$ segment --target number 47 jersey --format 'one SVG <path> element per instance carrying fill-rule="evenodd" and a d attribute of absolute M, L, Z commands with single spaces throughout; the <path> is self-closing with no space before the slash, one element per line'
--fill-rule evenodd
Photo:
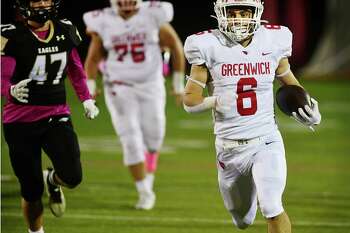
<path fill-rule="evenodd" d="M 50 26 L 45 39 L 42 39 L 35 33 L 22 23 L 1 25 L 1 55 L 13 57 L 16 61 L 16 67 L 10 83 L 15 84 L 25 79 L 31 78 L 32 80 L 28 85 L 29 90 L 28 105 L 38 105 L 45 106 L 66 104 L 66 94 L 64 81 L 66 74 L 69 55 L 74 47 L 77 47 L 81 41 L 80 36 L 75 26 L 68 20 L 53 20 L 48 22 Z M 16 104 L 25 104 L 13 99 Z"/>
<path fill-rule="evenodd" d="M 189 63 L 193 65 L 205 65 L 208 69 L 212 78 L 211 84 L 213 88 L 212 93 L 215 97 L 228 92 L 234 92 L 238 95 L 231 110 L 225 114 L 214 111 L 214 117 L 215 125 L 214 130 L 216 135 L 221 138 L 232 139 L 249 139 L 266 135 L 277 129 L 274 114 L 273 82 L 275 77 L 275 72 L 281 59 L 291 56 L 292 48 L 292 34 L 287 27 L 271 25 L 266 25 L 260 27 L 254 35 L 250 44 L 246 47 L 231 41 L 224 36 L 219 30 L 211 30 L 195 34 L 188 37 L 185 42 L 185 54 Z"/>

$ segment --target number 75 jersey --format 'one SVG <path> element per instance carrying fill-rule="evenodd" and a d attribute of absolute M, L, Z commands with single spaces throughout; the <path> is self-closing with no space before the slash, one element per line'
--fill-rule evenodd
<path fill-rule="evenodd" d="M 161 52 L 159 44 L 159 31 L 162 25 L 171 21 L 173 17 L 173 7 L 171 3 L 167 2 L 151 1 L 142 2 L 137 13 L 130 18 L 126 20 L 119 15 L 114 8 L 106 8 L 85 13 L 83 17 L 85 23 L 89 31 L 97 33 L 102 40 L 104 49 L 108 52 L 106 63 L 106 74 L 103 78 L 108 78 L 108 81 L 123 81 L 127 83 L 141 83 L 151 81 L 150 79 L 158 78 L 158 81 L 162 80 L 162 63 Z"/>
<path fill-rule="evenodd" d="M 212 78 L 211 86 L 213 86 L 212 95 L 218 96 L 228 92 L 235 92 L 237 97 L 230 111 L 224 114 L 214 111 L 214 117 L 215 125 L 214 130 L 216 135 L 221 138 L 234 139 L 249 139 L 265 135 L 277 129 L 274 114 L 273 82 L 275 77 L 275 72 L 281 59 L 291 56 L 292 48 L 292 34 L 287 27 L 272 25 L 266 25 L 260 27 L 254 35 L 250 44 L 246 47 L 231 41 L 224 36 L 219 30 L 211 30 L 195 34 L 188 37 L 185 42 L 185 54 L 189 63 L 193 65 L 205 65 L 208 69 Z"/>

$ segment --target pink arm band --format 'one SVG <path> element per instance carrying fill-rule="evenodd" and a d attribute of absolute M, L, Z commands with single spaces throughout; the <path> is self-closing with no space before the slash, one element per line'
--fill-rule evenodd
<path fill-rule="evenodd" d="M 82 102 L 88 99 L 91 99 L 86 82 L 87 78 L 87 77 L 84 70 L 78 53 L 75 47 L 73 49 L 70 54 L 68 59 L 67 72 L 69 78 L 77 95 L 81 102 Z"/>
<path fill-rule="evenodd" d="M 10 93 L 10 88 L 11 84 L 10 80 L 14 73 L 16 65 L 16 61 L 13 57 L 7 56 L 2 56 L 1 59 L 1 95 L 4 96 L 9 100 L 11 96 Z"/>

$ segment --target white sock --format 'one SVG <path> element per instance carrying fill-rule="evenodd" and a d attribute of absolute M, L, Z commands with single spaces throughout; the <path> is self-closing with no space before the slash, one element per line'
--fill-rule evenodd
<path fill-rule="evenodd" d="M 42 227 L 37 231 L 31 231 L 29 228 L 28 231 L 30 233 L 44 233 L 43 227 Z"/>
<path fill-rule="evenodd" d="M 147 173 L 146 177 L 144 178 L 147 180 L 148 186 L 149 186 L 151 190 L 153 190 L 154 178 L 155 178 L 154 173 Z"/>
<path fill-rule="evenodd" d="M 152 192 L 148 184 L 147 185 L 147 181 L 145 177 L 143 180 L 137 181 L 135 182 L 136 188 L 139 194 L 140 193 L 145 192 L 149 193 Z"/>

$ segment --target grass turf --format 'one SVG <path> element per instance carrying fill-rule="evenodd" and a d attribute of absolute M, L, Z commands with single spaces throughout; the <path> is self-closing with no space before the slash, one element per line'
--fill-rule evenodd
<path fill-rule="evenodd" d="M 143 233 L 207 233 L 240 232 L 232 227 L 229 215 L 224 208 L 217 186 L 215 159 L 210 113 L 195 115 L 189 115 L 180 108 L 176 108 L 172 99 L 168 96 L 167 115 L 167 133 L 156 179 L 157 204 L 154 210 L 148 212 L 136 211 L 133 206 L 137 198 L 133 184 L 126 169 L 122 165 L 121 148 L 115 135 L 101 96 L 97 99 L 102 114 L 94 122 L 84 118 L 81 105 L 70 90 L 69 99 L 72 110 L 73 121 L 81 146 L 84 175 L 83 183 L 74 190 L 65 190 L 67 202 L 67 211 L 64 217 L 57 219 L 53 217 L 45 204 L 45 231 L 52 233 L 100 233 L 104 232 Z M 294 225 L 294 232 L 303 233 L 343 233 L 350 232 L 350 156 L 350 127 L 348 122 L 350 114 L 350 81 L 334 82 L 330 81 L 322 82 L 307 81 L 303 84 L 319 102 L 323 120 L 314 134 L 276 110 L 281 131 L 284 138 L 288 167 L 287 185 L 284 196 L 284 205 Z M 7 146 L 2 136 L 1 159 L 1 230 L 5 233 L 27 232 L 20 208 L 19 187 L 10 166 Z M 256 223 L 244 232 L 257 233 L 266 232 L 265 221 L 258 212 Z M 50 164 L 44 155 L 43 167 Z M 48 202 L 45 196 L 44 203 Z"/>

